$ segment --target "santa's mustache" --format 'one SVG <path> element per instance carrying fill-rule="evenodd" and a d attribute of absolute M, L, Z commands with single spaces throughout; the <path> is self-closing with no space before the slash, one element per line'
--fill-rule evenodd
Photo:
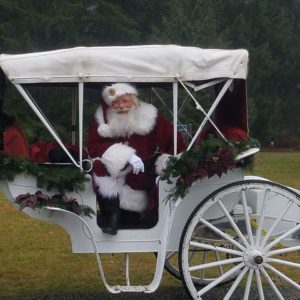
<path fill-rule="evenodd" d="M 114 111 L 118 113 L 128 112 L 132 110 L 132 108 L 113 108 Z"/>

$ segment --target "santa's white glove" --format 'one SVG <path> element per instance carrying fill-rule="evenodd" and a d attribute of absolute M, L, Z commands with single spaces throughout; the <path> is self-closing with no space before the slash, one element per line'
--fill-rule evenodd
<path fill-rule="evenodd" d="M 133 174 L 138 174 L 140 172 L 144 172 L 144 164 L 140 157 L 136 156 L 138 155 L 132 154 L 128 161 L 132 166 L 133 168 Z"/>

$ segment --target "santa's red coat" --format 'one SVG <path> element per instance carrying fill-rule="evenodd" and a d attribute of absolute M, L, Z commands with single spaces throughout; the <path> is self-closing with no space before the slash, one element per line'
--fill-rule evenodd
<path fill-rule="evenodd" d="M 157 205 L 157 198 L 155 186 L 156 171 L 161 168 L 162 159 L 162 154 L 173 154 L 173 126 L 162 116 L 158 113 L 156 108 L 152 105 L 144 102 L 140 102 L 134 113 L 132 122 L 133 124 L 132 132 L 128 135 L 124 133 L 123 129 L 113 124 L 112 120 L 114 116 L 111 108 L 107 108 L 104 104 L 98 108 L 89 130 L 87 147 L 89 155 L 93 158 L 98 158 L 94 163 L 94 169 L 93 167 L 95 182 L 99 185 L 101 185 L 97 179 L 110 177 L 115 179 L 122 178 L 121 185 L 127 186 L 136 191 L 145 191 L 149 199 L 148 205 L 148 209 L 154 209 Z M 145 166 L 145 173 L 133 174 L 128 162 L 128 160 L 133 153 L 141 158 Z M 184 142 L 180 135 L 178 135 L 178 152 L 184 151 Z M 106 188 L 106 196 L 110 196 Z M 111 191 L 113 196 L 116 191 Z M 157 160 L 160 161 L 157 166 Z M 104 186 L 101 190 L 105 190 Z"/>

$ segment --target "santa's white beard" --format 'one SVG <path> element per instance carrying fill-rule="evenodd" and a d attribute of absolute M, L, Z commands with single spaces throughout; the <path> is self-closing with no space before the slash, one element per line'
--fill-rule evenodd
<path fill-rule="evenodd" d="M 108 118 L 108 123 L 110 130 L 112 136 L 117 136 L 124 137 L 132 135 L 137 127 L 138 126 L 137 121 L 138 117 L 136 114 L 136 109 L 135 107 L 131 109 L 130 109 L 125 112 L 124 110 L 118 112 L 116 109 L 110 108 L 108 111 L 107 120 Z"/>

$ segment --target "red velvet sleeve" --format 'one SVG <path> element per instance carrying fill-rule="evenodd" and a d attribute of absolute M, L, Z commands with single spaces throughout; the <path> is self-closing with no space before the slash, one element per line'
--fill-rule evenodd
<path fill-rule="evenodd" d="M 89 129 L 88 134 L 87 145 L 88 153 L 91 158 L 102 157 L 103 153 L 114 143 L 106 138 L 100 137 L 97 131 L 98 125 L 95 120 L 93 121 Z M 107 171 L 104 165 L 98 160 L 96 160 L 93 164 L 93 172 L 98 176 L 103 176 L 107 174 Z"/>
<path fill-rule="evenodd" d="M 93 158 L 97 157 L 101 157 L 106 150 L 112 145 L 114 144 L 114 141 L 108 139 L 100 136 L 97 131 L 98 125 L 94 120 L 90 127 L 88 133 L 87 147 L 89 155 Z"/>

